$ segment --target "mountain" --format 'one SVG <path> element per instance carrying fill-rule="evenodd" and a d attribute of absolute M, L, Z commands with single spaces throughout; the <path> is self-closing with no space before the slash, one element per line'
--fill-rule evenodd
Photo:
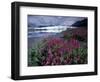
<path fill-rule="evenodd" d="M 86 19 L 79 21 L 78 21 L 73 24 L 72 25 L 72 26 L 79 27 L 87 27 L 88 23 L 87 17 Z"/>

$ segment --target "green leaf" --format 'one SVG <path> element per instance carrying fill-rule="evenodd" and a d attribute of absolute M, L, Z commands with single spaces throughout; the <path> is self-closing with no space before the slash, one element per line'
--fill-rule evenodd
<path fill-rule="evenodd" d="M 33 67 L 34 66 L 38 66 L 38 63 L 36 62 L 32 62 Z"/>
<path fill-rule="evenodd" d="M 73 55 L 76 56 L 78 55 L 78 50 L 76 49 L 75 48 L 72 52 Z"/>
<path fill-rule="evenodd" d="M 37 57 L 33 57 L 32 60 L 36 62 L 40 61 L 39 60 Z"/>

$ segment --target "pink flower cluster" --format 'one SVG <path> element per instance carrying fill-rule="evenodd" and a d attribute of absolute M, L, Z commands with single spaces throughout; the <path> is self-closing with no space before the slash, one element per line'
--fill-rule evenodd
<path fill-rule="evenodd" d="M 42 62 L 43 65 L 58 65 L 62 64 L 60 65 L 65 64 L 70 64 L 72 60 L 71 56 L 70 58 L 70 52 L 71 54 L 72 50 L 80 47 L 80 43 L 76 40 L 71 38 L 72 39 L 66 40 L 64 40 L 60 38 L 52 38 L 48 40 L 47 41 L 47 46 L 45 50 L 47 51 L 47 56 Z M 64 56 L 64 55 L 66 55 L 65 59 Z"/>

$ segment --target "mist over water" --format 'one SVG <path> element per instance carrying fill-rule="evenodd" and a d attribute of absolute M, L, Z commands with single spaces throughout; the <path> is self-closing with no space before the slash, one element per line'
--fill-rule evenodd
<path fill-rule="evenodd" d="M 28 30 L 28 38 L 35 38 L 38 37 L 36 38 L 41 37 L 47 37 L 51 35 L 55 35 L 62 32 L 63 31 L 67 30 L 67 28 L 71 27 L 69 26 L 47 26 L 49 27 L 44 27 L 38 28 L 40 27 L 36 27 L 32 28 L 34 27 L 29 27 Z M 73 28 L 74 28 L 74 27 L 73 26 Z"/>

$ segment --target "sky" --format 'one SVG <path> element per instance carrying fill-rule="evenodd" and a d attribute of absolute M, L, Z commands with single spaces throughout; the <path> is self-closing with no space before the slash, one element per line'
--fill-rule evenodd
<path fill-rule="evenodd" d="M 40 15 L 28 15 L 28 27 L 33 27 L 46 26 L 59 26 L 57 25 L 62 26 L 67 26 L 65 25 L 69 26 L 76 22 L 76 21 L 80 21 L 86 18 L 84 17 L 77 17 L 63 16 L 54 16 Z"/>

